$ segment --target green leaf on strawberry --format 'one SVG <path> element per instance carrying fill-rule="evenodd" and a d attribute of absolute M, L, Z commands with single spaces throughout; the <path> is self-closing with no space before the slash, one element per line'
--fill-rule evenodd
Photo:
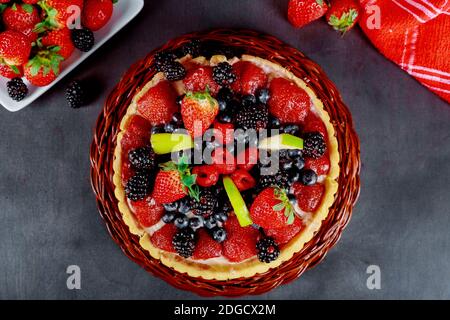
<path fill-rule="evenodd" d="M 196 175 L 191 173 L 187 161 L 186 157 L 180 158 L 178 163 L 171 161 L 159 165 L 163 171 L 178 171 L 180 179 L 182 185 L 187 191 L 190 197 L 191 197 L 198 201 L 199 199 L 199 188 L 196 184 Z"/>
<path fill-rule="evenodd" d="M 358 17 L 358 13 L 356 9 L 351 9 L 347 12 L 343 12 L 341 16 L 339 17 L 335 16 L 334 14 L 329 17 L 329 21 L 328 22 L 335 30 L 340 32 L 344 34 L 354 25 Z"/>
<path fill-rule="evenodd" d="M 273 210 L 276 211 L 280 211 L 284 210 L 284 215 L 288 218 L 287 221 L 288 226 L 294 222 L 295 215 L 295 211 L 291 203 L 290 202 L 285 190 L 278 188 L 276 188 L 274 192 L 276 198 L 280 200 L 281 202 L 273 206 Z"/>

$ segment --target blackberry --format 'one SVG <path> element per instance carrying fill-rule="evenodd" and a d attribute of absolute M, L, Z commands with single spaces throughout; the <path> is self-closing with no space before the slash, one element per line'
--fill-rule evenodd
<path fill-rule="evenodd" d="M 189 258 L 193 254 L 195 247 L 196 244 L 195 233 L 192 229 L 188 228 L 185 228 L 180 230 L 173 236 L 172 243 L 174 247 L 174 248 L 179 255 L 185 258 Z"/>
<path fill-rule="evenodd" d="M 156 70 L 159 72 L 164 72 L 167 66 L 171 64 L 175 61 L 176 57 L 176 56 L 173 52 L 169 51 L 163 51 L 156 54 L 155 53 L 154 59 Z"/>
<path fill-rule="evenodd" d="M 213 212 L 216 205 L 217 199 L 215 193 L 210 189 L 202 189 L 199 194 L 199 200 L 197 201 L 196 199 L 192 198 L 191 203 L 191 208 L 194 214 L 197 215 L 202 215 L 203 217 L 207 217 L 211 215 Z"/>
<path fill-rule="evenodd" d="M 289 187 L 289 176 L 288 174 L 283 172 L 284 173 L 280 173 L 273 175 L 262 175 L 260 176 L 258 184 L 261 189 L 264 189 L 268 187 L 279 187 L 283 189 L 288 189 Z"/>
<path fill-rule="evenodd" d="M 270 98 L 270 93 L 268 89 L 267 88 L 263 88 L 265 89 L 261 89 L 258 93 L 258 95 L 257 97 L 259 102 L 266 104 Z"/>
<path fill-rule="evenodd" d="M 175 81 L 182 80 L 186 75 L 186 71 L 183 65 L 177 61 L 175 61 L 165 66 L 164 73 L 168 81 Z"/>
<path fill-rule="evenodd" d="M 181 51 L 183 55 L 184 56 L 188 54 L 192 56 L 194 58 L 199 56 L 200 55 L 201 47 L 201 42 L 197 39 L 193 39 L 193 40 L 187 43 L 182 47 Z"/>
<path fill-rule="evenodd" d="M 309 133 L 306 133 L 303 138 L 304 139 L 304 143 L 303 152 L 305 156 L 317 159 L 324 155 L 324 154 L 326 150 L 326 144 L 323 135 L 317 132 L 313 132 Z"/>
<path fill-rule="evenodd" d="M 80 107 L 84 105 L 86 99 L 85 98 L 85 91 L 80 81 L 75 80 L 67 87 L 65 95 L 67 100 L 70 107 L 75 109 Z"/>
<path fill-rule="evenodd" d="M 227 86 L 231 84 L 236 80 L 236 76 L 233 71 L 232 66 L 227 62 L 222 62 L 213 68 L 213 78 L 216 83 L 222 86 Z"/>
<path fill-rule="evenodd" d="M 130 200 L 135 201 L 141 200 L 145 198 L 149 192 L 151 187 L 151 180 L 148 172 L 141 171 L 132 176 L 128 181 L 126 185 L 125 190 L 127 196 Z"/>
<path fill-rule="evenodd" d="M 87 52 L 91 50 L 95 43 L 95 38 L 93 32 L 87 28 L 83 28 L 81 29 L 73 29 L 71 35 L 72 41 L 75 47 L 81 51 L 83 52 Z"/>
<path fill-rule="evenodd" d="M 128 155 L 129 160 L 132 166 L 137 169 L 140 170 L 151 170 L 155 168 L 156 166 L 156 155 L 152 149 L 151 147 L 142 147 L 130 151 Z"/>
<path fill-rule="evenodd" d="M 24 99 L 28 93 L 28 89 L 26 85 L 21 78 L 15 78 L 7 82 L 7 90 L 8 94 L 12 99 L 16 101 L 20 101 Z"/>
<path fill-rule="evenodd" d="M 267 128 L 269 116 L 268 109 L 265 105 L 250 105 L 246 104 L 248 105 L 244 105 L 236 115 L 234 120 L 236 128 L 241 128 L 245 130 L 252 129 L 258 130 Z"/>
<path fill-rule="evenodd" d="M 278 257 L 280 253 L 279 247 L 278 245 L 273 238 L 269 237 L 268 237 L 260 239 L 256 244 L 256 247 L 258 259 L 262 262 L 267 263 L 269 263 L 276 260 Z"/>

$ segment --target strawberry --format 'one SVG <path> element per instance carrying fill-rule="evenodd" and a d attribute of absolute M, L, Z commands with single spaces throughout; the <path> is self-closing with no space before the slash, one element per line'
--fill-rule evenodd
<path fill-rule="evenodd" d="M 239 191 L 244 191 L 252 188 L 256 185 L 256 181 L 255 180 L 251 175 L 250 173 L 243 169 L 237 169 L 236 171 L 231 174 L 231 178 L 235 184 Z"/>
<path fill-rule="evenodd" d="M 111 18 L 113 13 L 113 0 L 86 0 L 84 4 L 81 20 L 82 24 L 86 27 L 93 31 L 97 31 L 106 25 Z"/>
<path fill-rule="evenodd" d="M 21 66 L 10 66 L 6 64 L 2 63 L 0 63 L 0 76 L 2 76 L 6 78 L 11 79 L 18 77 L 22 77 L 23 75 L 23 67 Z"/>
<path fill-rule="evenodd" d="M 137 102 L 137 109 L 140 114 L 149 121 L 152 125 L 156 125 L 169 122 L 171 120 L 173 113 L 178 112 L 178 107 L 176 103 L 177 94 L 175 90 L 168 81 L 159 81 L 159 83 L 148 90 Z"/>
<path fill-rule="evenodd" d="M 303 127 L 303 132 L 307 133 L 310 132 L 318 132 L 322 134 L 326 139 L 327 137 L 327 130 L 324 123 L 323 122 L 318 116 L 311 112 L 310 112 L 305 119 Z"/>
<path fill-rule="evenodd" d="M 151 125 L 146 119 L 138 115 L 133 115 L 130 119 L 127 124 L 126 129 L 121 141 L 122 154 L 128 159 L 128 153 L 130 150 L 148 145 L 149 142 Z"/>
<path fill-rule="evenodd" d="M 200 229 L 197 234 L 197 244 L 192 257 L 194 259 L 208 259 L 217 257 L 221 256 L 222 252 L 222 248 L 221 244 L 213 240 L 211 236 L 204 230 Z"/>
<path fill-rule="evenodd" d="M 266 235 L 273 237 L 278 244 L 284 244 L 288 242 L 300 232 L 303 226 L 301 219 L 296 217 L 291 225 L 288 225 L 281 228 L 270 229 L 266 229 L 265 231 Z"/>
<path fill-rule="evenodd" d="M 6 29 L 11 30 L 17 31 L 23 33 L 30 38 L 30 42 L 36 40 L 37 34 L 33 32 L 34 26 L 41 21 L 38 11 L 33 5 L 29 4 L 19 4 L 13 3 L 12 6 L 6 8 L 3 13 L 3 21 Z"/>
<path fill-rule="evenodd" d="M 257 162 L 258 160 L 258 156 L 259 150 L 255 147 L 249 147 L 237 155 L 237 167 L 244 170 L 248 171 L 252 169 Z"/>
<path fill-rule="evenodd" d="M 310 169 L 314 170 L 317 174 L 318 175 L 325 175 L 329 172 L 330 166 L 330 161 L 328 153 L 326 153 L 321 157 L 317 159 L 306 157 L 305 162 L 305 169 Z"/>
<path fill-rule="evenodd" d="M 41 0 L 21 0 L 26 4 L 36 4 Z"/>
<path fill-rule="evenodd" d="M 325 190 L 324 184 L 317 184 L 310 186 L 306 186 L 300 183 L 294 183 L 293 185 L 294 195 L 296 196 L 299 208 L 305 212 L 311 212 L 316 211 L 320 203 Z"/>
<path fill-rule="evenodd" d="M 11 30 L 8 30 L 0 33 L 0 62 L 3 63 L 14 66 L 24 65 L 28 60 L 31 50 L 31 42 L 28 37 L 20 32 L 15 31 Z"/>
<path fill-rule="evenodd" d="M 83 0 L 43 0 L 39 1 L 39 5 L 42 9 L 44 17 L 44 20 L 37 24 L 35 28 L 36 32 L 40 33 L 46 30 L 59 29 L 70 26 L 73 22 L 80 18 L 79 13 L 80 15 L 83 8 Z M 73 10 L 74 7 L 78 7 L 78 10 Z"/>
<path fill-rule="evenodd" d="M 57 53 L 59 47 L 54 47 L 45 50 L 41 50 L 31 59 L 27 63 L 24 68 L 24 74 L 28 81 L 32 84 L 36 86 L 45 86 L 49 84 L 55 80 L 58 75 L 60 70 L 61 61 L 65 59 Z"/>
<path fill-rule="evenodd" d="M 239 262 L 249 258 L 256 255 L 256 242 L 259 235 L 259 231 L 250 226 L 246 227 L 241 227 L 236 217 L 237 216 L 232 216 L 224 223 L 224 227 L 227 232 L 227 239 L 223 243 L 223 254 L 229 261 L 234 262 Z"/>
<path fill-rule="evenodd" d="M 231 123 L 222 123 L 218 121 L 214 121 L 213 128 L 214 126 L 214 131 L 215 143 L 216 141 L 222 145 L 227 145 L 233 142 L 234 140 L 234 125 Z"/>
<path fill-rule="evenodd" d="M 219 148 L 214 149 L 212 153 L 211 154 L 211 161 L 212 163 L 217 169 L 220 174 L 229 174 L 233 173 L 236 169 L 236 160 L 232 154 L 225 148 L 223 148 L 219 147 Z"/>
<path fill-rule="evenodd" d="M 198 200 L 199 194 L 198 186 L 195 183 L 196 176 L 191 174 L 188 166 L 182 158 L 180 162 L 178 165 L 171 161 L 161 165 L 162 169 L 158 173 L 155 179 L 153 193 L 153 197 L 157 202 L 162 204 L 171 203 L 179 200 L 189 194 L 192 197 Z"/>
<path fill-rule="evenodd" d="M 233 70 L 236 75 L 237 79 L 232 85 L 232 89 L 236 92 L 244 95 L 255 94 L 258 89 L 264 87 L 267 82 L 267 76 L 263 70 L 254 64 L 250 62 L 246 61 L 239 61 L 233 65 Z"/>
<path fill-rule="evenodd" d="M 183 80 L 185 86 L 187 91 L 196 92 L 204 92 L 208 90 L 212 95 L 216 95 L 220 88 L 218 84 L 213 79 L 212 67 L 206 66 L 201 66 L 199 67 L 190 69 L 187 73 L 186 76 Z"/>
<path fill-rule="evenodd" d="M 188 92 L 181 102 L 181 113 L 185 127 L 191 135 L 194 138 L 204 135 L 203 134 L 212 124 L 219 111 L 218 102 L 207 92 Z"/>
<path fill-rule="evenodd" d="M 360 14 L 360 10 L 359 3 L 354 0 L 332 0 L 330 9 L 326 12 L 326 19 L 329 25 L 331 25 L 335 30 L 340 32 L 344 34 L 352 28 L 357 22 L 359 18 Z"/>
<path fill-rule="evenodd" d="M 250 215 L 253 222 L 264 228 L 280 228 L 293 223 L 295 217 L 295 213 L 286 194 L 282 189 L 270 187 L 260 192 L 254 201 L 250 209 Z"/>
<path fill-rule="evenodd" d="M 54 30 L 49 32 L 41 38 L 41 45 L 48 47 L 54 46 L 58 46 L 60 48 L 56 52 L 65 59 L 67 59 L 71 56 L 75 49 L 71 37 L 71 31 L 67 28 L 61 28 L 63 29 Z"/>
<path fill-rule="evenodd" d="M 173 238 L 178 229 L 173 225 L 175 224 L 167 224 L 162 227 L 162 228 L 155 232 L 151 236 L 151 241 L 154 246 L 165 251 L 171 252 L 175 252 L 172 241 Z"/>
<path fill-rule="evenodd" d="M 161 218 L 164 212 L 164 207 L 156 202 L 151 196 L 146 197 L 148 198 L 142 200 L 136 201 L 130 201 L 131 208 L 133 209 L 135 216 L 139 222 L 142 227 L 148 227 L 152 226 L 158 222 Z"/>
<path fill-rule="evenodd" d="M 195 166 L 192 170 L 192 174 L 196 174 L 196 182 L 199 186 L 204 187 L 210 187 L 217 184 L 217 183 L 219 179 L 219 173 L 217 168 L 213 165 L 201 165 L 199 166 Z"/>
<path fill-rule="evenodd" d="M 124 161 L 122 162 L 121 173 L 121 177 L 123 186 L 126 186 L 127 181 L 135 174 L 135 171 L 129 161 Z"/>
<path fill-rule="evenodd" d="M 280 119 L 281 123 L 303 123 L 310 109 L 311 100 L 306 91 L 300 88 L 292 82 L 283 78 L 275 78 L 270 82 L 269 89 L 271 93 L 271 96 L 268 102 L 270 113 Z"/>
<path fill-rule="evenodd" d="M 307 24 L 324 16 L 328 9 L 327 3 L 323 0 L 290 0 L 288 6 L 288 19 L 293 26 L 299 28 Z"/>

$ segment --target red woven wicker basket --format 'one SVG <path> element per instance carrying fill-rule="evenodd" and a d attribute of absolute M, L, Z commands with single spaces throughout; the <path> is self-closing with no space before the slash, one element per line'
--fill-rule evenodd
<path fill-rule="evenodd" d="M 327 77 L 318 65 L 307 58 L 299 51 L 271 36 L 248 30 L 219 29 L 210 31 L 192 33 L 172 40 L 133 65 L 110 94 L 97 121 L 90 151 L 91 167 L 91 181 L 100 213 L 112 237 L 119 245 L 128 257 L 150 272 L 178 288 L 191 291 L 203 296 L 237 296 L 263 293 L 297 278 L 307 269 L 317 265 L 325 256 L 328 250 L 336 243 L 351 217 L 351 211 L 359 195 L 360 185 L 359 173 L 360 169 L 360 152 L 359 141 L 353 127 L 351 115 L 335 86 Z M 119 124 L 127 109 L 133 96 L 156 73 L 153 64 L 153 56 L 157 51 L 178 48 L 193 39 L 218 41 L 249 54 L 255 55 L 280 64 L 302 79 L 307 79 L 308 84 L 322 101 L 332 120 L 339 144 L 340 164 L 339 188 L 333 205 L 319 232 L 291 259 L 280 266 L 265 273 L 249 278 L 236 279 L 224 282 L 190 277 L 165 266 L 153 258 L 140 246 L 138 237 L 131 234 L 118 209 L 114 191 L 112 166 Z"/>

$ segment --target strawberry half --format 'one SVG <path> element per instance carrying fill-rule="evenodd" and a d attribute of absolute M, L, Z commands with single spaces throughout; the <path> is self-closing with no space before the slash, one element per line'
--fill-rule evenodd
<path fill-rule="evenodd" d="M 28 61 L 24 68 L 24 72 L 25 76 L 30 83 L 36 86 L 45 86 L 49 84 L 54 81 L 59 74 L 60 70 L 60 65 L 64 58 L 57 53 L 59 49 L 58 47 L 54 47 L 44 50 L 40 50 L 33 58 Z"/>
<path fill-rule="evenodd" d="M 237 216 L 232 216 L 224 223 L 224 227 L 227 232 L 227 239 L 223 243 L 223 254 L 229 261 L 234 262 L 239 262 L 249 258 L 256 255 L 256 245 L 257 239 L 259 235 L 259 231 L 250 226 L 246 227 L 241 227 L 236 217 Z"/>
<path fill-rule="evenodd" d="M 311 100 L 306 91 L 300 88 L 292 82 L 283 78 L 275 78 L 270 83 L 269 88 L 271 96 L 268 102 L 270 113 L 280 119 L 281 123 L 303 123 L 310 109 L 311 104 Z"/>
<path fill-rule="evenodd" d="M 303 127 L 303 132 L 307 133 L 312 132 L 317 132 L 321 133 L 326 139 L 328 135 L 326 127 L 320 117 L 311 112 L 310 111 L 305 119 Z"/>
<path fill-rule="evenodd" d="M 30 38 L 30 41 L 34 41 L 37 37 L 37 34 L 33 32 L 34 26 L 41 21 L 38 11 L 34 5 L 28 4 L 19 4 L 13 3 L 11 6 L 6 8 L 3 13 L 3 21 L 6 29 L 20 32 L 26 35 Z"/>
<path fill-rule="evenodd" d="M 190 69 L 187 73 L 185 79 L 184 77 L 183 82 L 187 91 L 196 92 L 204 92 L 208 90 L 212 95 L 216 95 L 220 88 L 220 86 L 214 81 L 213 76 L 212 67 L 208 66 L 202 66 Z"/>
<path fill-rule="evenodd" d="M 219 111 L 218 102 L 207 92 L 188 92 L 181 102 L 181 113 L 185 127 L 191 135 L 191 136 L 195 138 L 203 135 L 206 130 L 210 127 Z"/>
<path fill-rule="evenodd" d="M 287 225 L 287 226 L 281 228 L 271 229 L 265 229 L 266 236 L 267 235 L 273 237 L 278 244 L 284 244 L 288 242 L 298 234 L 301 230 L 303 226 L 302 222 L 300 218 L 296 217 L 291 225 Z"/>
<path fill-rule="evenodd" d="M 295 213 L 291 204 L 290 203 L 286 194 L 282 189 L 270 187 L 263 190 L 255 199 L 250 209 L 250 215 L 253 222 L 265 229 L 280 228 L 284 227 L 289 224 L 292 224 L 295 218 Z"/>
<path fill-rule="evenodd" d="M 302 184 L 298 183 L 294 183 L 293 187 L 294 193 L 297 199 L 299 208 L 303 211 L 307 212 L 311 212 L 316 211 L 320 203 L 325 190 L 325 186 L 321 184 L 317 184 L 310 186 L 306 186 Z"/>
<path fill-rule="evenodd" d="M 113 12 L 113 0 L 85 0 L 84 6 L 81 19 L 82 25 L 88 28 L 93 31 L 97 31 L 103 27 L 108 23 L 112 16 Z"/>
<path fill-rule="evenodd" d="M 354 0 L 331 0 L 331 6 L 326 15 L 326 19 L 329 25 L 331 25 L 335 30 L 340 32 L 344 34 L 352 28 L 357 22 L 359 18 L 360 14 L 360 8 L 358 3 Z"/>
<path fill-rule="evenodd" d="M 35 28 L 36 32 L 40 33 L 46 30 L 58 29 L 62 28 L 67 27 L 77 19 L 79 19 L 81 12 L 83 8 L 83 0 L 44 0 L 37 2 L 42 9 L 44 17 L 44 20 L 37 24 Z M 78 7 L 77 11 L 72 9 Z"/>
<path fill-rule="evenodd" d="M 233 70 L 236 75 L 236 80 L 231 86 L 234 92 L 245 95 L 255 94 L 258 89 L 264 87 L 268 81 L 267 76 L 263 70 L 254 64 L 250 62 L 246 61 L 239 61 L 233 65 Z"/>
<path fill-rule="evenodd" d="M 156 125 L 164 123 L 170 122 L 173 114 L 178 111 L 178 107 L 176 103 L 177 94 L 175 90 L 169 82 L 164 80 L 160 82 L 146 92 L 137 102 L 137 109 L 140 114 L 149 121 L 152 125 Z"/>
<path fill-rule="evenodd" d="M 152 244 L 156 246 L 156 247 L 165 251 L 171 252 L 175 252 L 175 250 L 173 246 L 172 240 L 175 234 L 178 230 L 174 225 L 175 224 L 167 224 L 157 231 L 151 236 L 151 240 Z"/>
<path fill-rule="evenodd" d="M 60 29 L 51 31 L 44 35 L 40 41 L 41 45 L 46 47 L 57 46 L 58 48 L 57 53 L 65 59 L 67 59 L 71 56 L 75 49 L 71 37 L 71 31 L 67 28 Z"/>
<path fill-rule="evenodd" d="M 133 149 L 140 147 L 146 146 L 149 142 L 151 125 L 146 119 L 138 115 L 133 115 L 129 120 L 127 124 L 125 132 L 122 138 L 121 143 L 122 153 L 127 160 L 128 158 L 128 152 Z"/>
<path fill-rule="evenodd" d="M 299 28 L 311 22 L 316 20 L 325 15 L 328 9 L 327 3 L 323 0 L 290 0 L 288 6 L 288 19 L 293 26 Z"/>
<path fill-rule="evenodd" d="M 198 239 L 196 247 L 192 257 L 194 259 L 208 259 L 217 257 L 221 256 L 222 252 L 222 245 L 219 243 L 213 240 L 211 236 L 204 230 L 200 229 L 197 234 Z"/>
<path fill-rule="evenodd" d="M 329 154 L 325 153 L 323 156 L 317 159 L 308 157 L 305 160 L 305 169 L 310 169 L 315 171 L 317 175 L 324 175 L 328 173 L 330 169 L 330 163 Z"/>
<path fill-rule="evenodd" d="M 12 30 L 8 30 L 0 33 L 0 63 L 7 64 L 11 66 L 17 66 L 25 64 L 28 60 L 31 50 L 31 42 L 27 36 L 20 32 Z"/>
<path fill-rule="evenodd" d="M 157 202 L 162 204 L 171 203 L 181 199 L 187 195 L 188 195 L 198 200 L 199 194 L 198 186 L 195 185 L 196 175 L 191 175 L 188 164 L 182 158 L 180 162 L 178 165 L 171 161 L 161 165 L 162 169 L 158 173 L 155 179 L 153 193 L 153 197 Z"/>
<path fill-rule="evenodd" d="M 156 202 L 154 198 L 150 196 L 146 197 L 148 198 L 138 201 L 130 201 L 131 208 L 133 209 L 135 215 L 141 226 L 145 227 L 149 227 L 157 223 L 161 218 L 164 212 L 164 207 Z"/>

